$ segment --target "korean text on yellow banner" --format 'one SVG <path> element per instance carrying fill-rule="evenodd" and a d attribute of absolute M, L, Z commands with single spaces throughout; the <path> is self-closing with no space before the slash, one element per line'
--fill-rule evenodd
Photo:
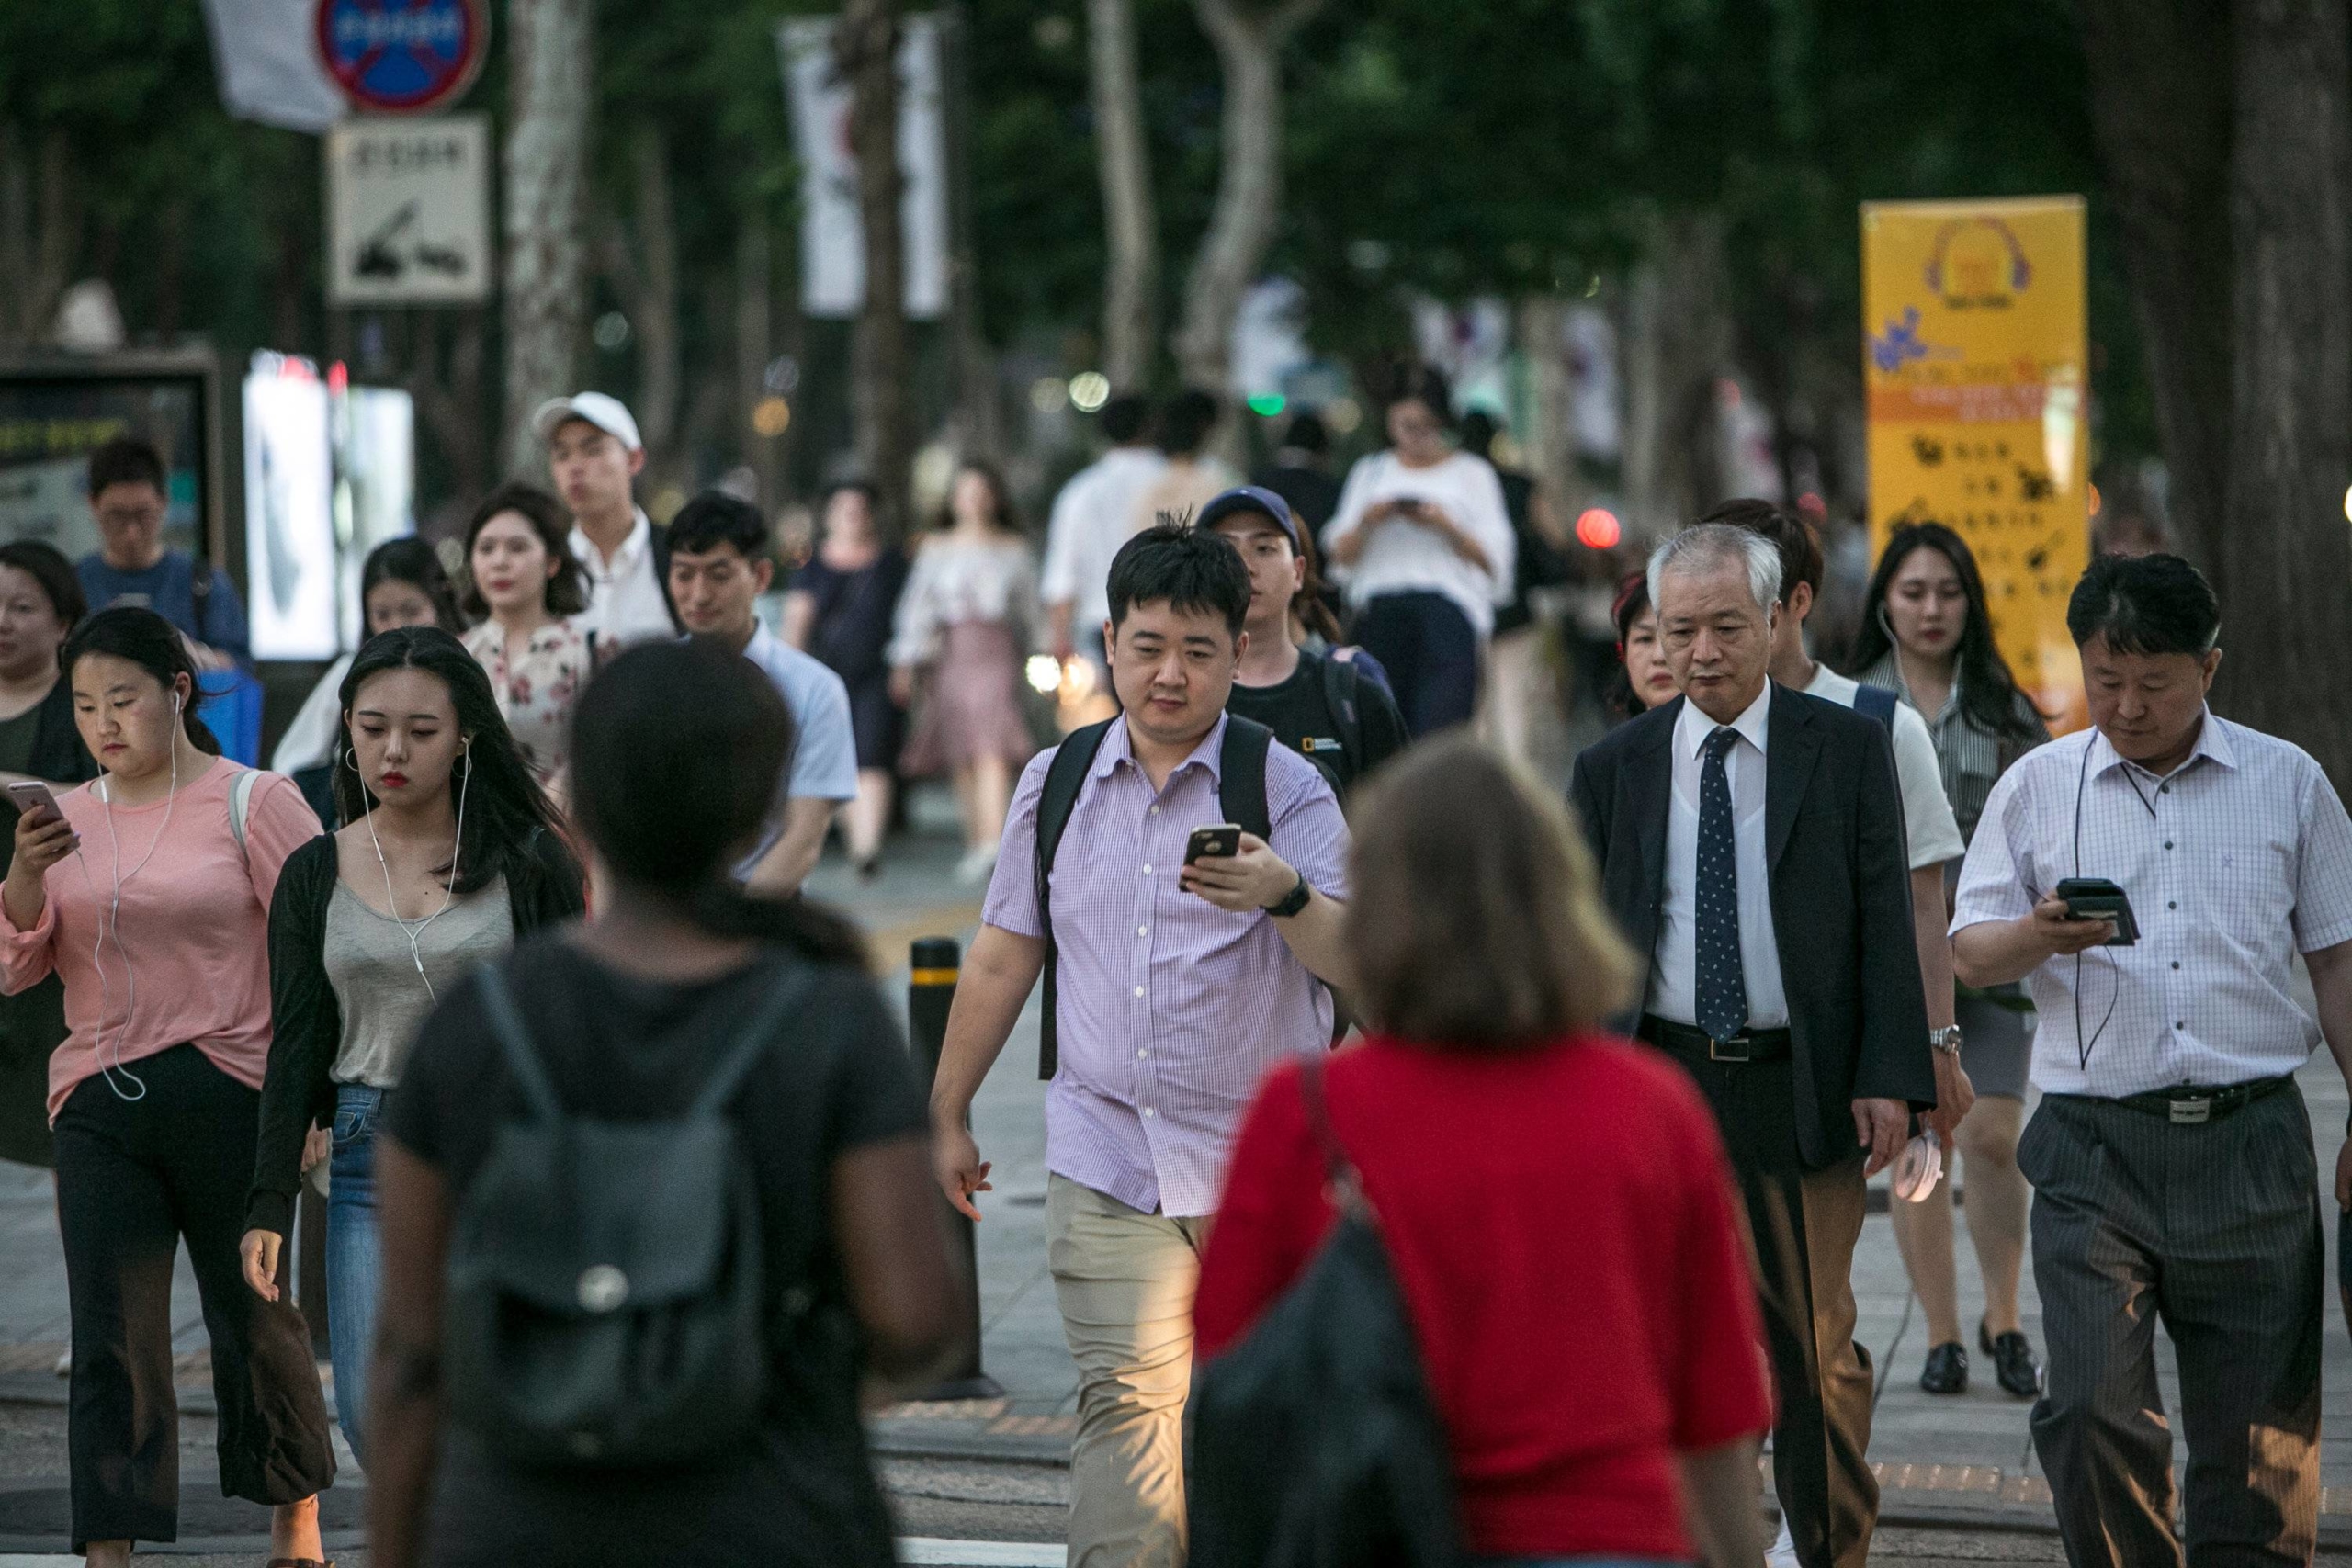
<path fill-rule="evenodd" d="M 1898 527 L 1932 521 L 1953 528 L 1973 551 L 1984 581 L 1996 641 L 2019 683 L 2060 730 L 2080 727 L 2086 717 L 2078 660 L 2064 623 L 2069 594 L 2088 561 L 2087 386 L 2084 204 L 2078 196 L 1960 201 L 1865 203 L 1861 209 L 1870 525 L 1874 556 Z"/>

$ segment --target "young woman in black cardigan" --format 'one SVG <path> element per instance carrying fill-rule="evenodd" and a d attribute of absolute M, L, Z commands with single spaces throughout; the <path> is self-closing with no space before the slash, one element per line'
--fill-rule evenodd
<path fill-rule="evenodd" d="M 373 1171 L 377 1121 L 426 1013 L 458 979 L 532 931 L 582 913 L 582 871 L 556 830 L 552 811 L 507 729 L 482 669 L 448 633 L 429 626 L 386 631 L 363 645 L 341 687 L 342 735 L 335 751 L 335 792 L 343 826 L 292 854 L 277 882 L 269 920 L 273 1037 L 263 1091 L 258 1147 L 242 1257 L 248 1284 L 275 1300 L 277 1266 L 302 1174 L 317 1158 L 311 1128 L 332 1126 L 326 1259 L 331 1346 L 339 1422 L 356 1454 L 362 1450 L 362 1406 L 378 1294 L 378 1238 Z"/>
<path fill-rule="evenodd" d="M 70 682 L 63 678 L 58 657 L 67 637 L 87 611 L 72 562 L 51 546 L 33 539 L 0 545 L 0 784 L 26 780 L 48 783 L 58 795 L 99 772 L 77 732 Z M 53 1164 L 47 1105 L 49 1058 L 68 1035 L 62 984 L 53 973 L 25 992 L 0 999 L 0 1159 L 45 1166 Z M 12 800 L 0 795 L 0 874 L 4 876 L 14 853 L 14 829 L 19 814 Z"/>

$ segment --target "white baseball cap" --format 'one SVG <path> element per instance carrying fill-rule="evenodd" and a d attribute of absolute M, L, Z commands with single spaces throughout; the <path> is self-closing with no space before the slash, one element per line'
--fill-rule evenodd
<path fill-rule="evenodd" d="M 539 441 L 548 441 L 559 425 L 574 418 L 590 423 L 617 438 L 628 451 L 641 450 L 642 444 L 639 427 L 628 409 L 616 399 L 597 391 L 582 391 L 569 397 L 552 398 L 541 405 L 533 415 L 532 427 Z"/>

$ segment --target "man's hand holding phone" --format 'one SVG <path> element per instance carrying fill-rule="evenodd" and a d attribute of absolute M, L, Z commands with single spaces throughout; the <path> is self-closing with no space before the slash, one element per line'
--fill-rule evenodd
<path fill-rule="evenodd" d="M 1263 840 L 1231 825 L 1194 829 L 1187 848 L 1186 864 L 1180 874 L 1180 888 L 1195 894 L 1218 908 L 1238 914 L 1268 908 L 1290 896 L 1298 884 L 1298 874 Z"/>
<path fill-rule="evenodd" d="M 2073 955 L 2109 942 L 2117 935 L 2117 925 L 2111 920 L 2075 919 L 2065 900 L 2052 895 L 2037 903 L 2030 917 L 2030 929 L 2037 942 L 2052 956 Z"/>

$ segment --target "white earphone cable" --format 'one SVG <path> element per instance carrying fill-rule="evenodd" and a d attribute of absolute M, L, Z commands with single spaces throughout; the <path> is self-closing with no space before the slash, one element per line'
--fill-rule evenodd
<path fill-rule="evenodd" d="M 101 1010 L 94 1032 L 93 1049 L 101 1075 L 110 1090 L 128 1103 L 145 1098 L 148 1086 L 122 1062 L 123 1041 L 136 1014 L 136 971 L 120 934 L 119 919 L 123 889 L 148 865 L 168 830 L 176 802 L 178 749 L 184 697 L 175 691 L 173 701 L 170 788 L 164 817 L 147 852 L 127 876 L 120 869 L 119 832 L 112 818 L 109 776 L 102 776 L 93 788 L 104 807 L 109 833 L 113 891 L 94 939 L 92 961 L 101 987 Z M 110 987 L 102 961 L 103 947 L 109 935 L 126 970 L 126 1008 L 124 1019 L 116 1030 L 114 1063 L 106 1062 L 104 1047 L 105 1018 L 111 1006 Z M 76 851 L 94 906 L 97 902 L 87 863 Z M 118 1075 L 136 1087 L 138 1093 L 126 1093 L 115 1080 Z"/>
<path fill-rule="evenodd" d="M 390 917 L 408 939 L 413 964 L 427 991 L 429 998 L 437 1004 L 437 996 L 421 958 L 421 939 L 430 925 L 450 908 L 458 874 L 458 855 L 462 846 L 462 829 L 466 798 L 471 773 L 469 740 L 460 748 L 459 758 L 465 764 L 465 773 L 459 784 L 456 827 L 448 879 L 440 906 L 429 916 L 413 924 L 401 916 L 388 863 L 372 824 L 373 795 L 363 787 L 363 797 L 368 802 L 363 813 L 385 883 Z"/>

